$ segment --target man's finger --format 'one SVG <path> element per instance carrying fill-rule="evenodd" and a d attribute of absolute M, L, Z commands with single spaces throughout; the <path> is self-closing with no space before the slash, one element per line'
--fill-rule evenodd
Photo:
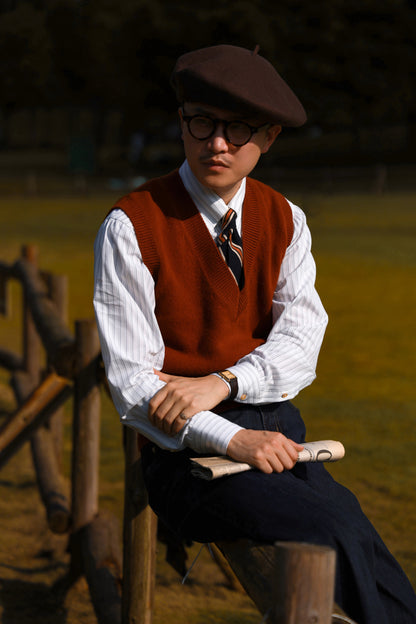
<path fill-rule="evenodd" d="M 168 382 L 177 379 L 179 379 L 179 377 L 162 372 L 155 369 L 153 369 L 154 373 L 158 376 L 161 381 Z"/>
<path fill-rule="evenodd" d="M 177 433 L 182 429 L 184 425 L 184 421 L 181 417 L 181 413 L 177 413 L 176 406 L 172 406 L 174 407 L 166 414 L 161 422 L 161 427 L 164 432 L 168 435 L 173 435 Z"/>
<path fill-rule="evenodd" d="M 165 387 L 164 387 L 155 394 L 149 402 L 148 416 L 152 423 L 154 416 L 158 409 L 165 399 L 167 394 Z"/>
<path fill-rule="evenodd" d="M 189 416 L 187 415 L 183 412 L 182 411 L 179 417 L 180 419 L 185 421 L 190 419 L 194 416 Z"/>

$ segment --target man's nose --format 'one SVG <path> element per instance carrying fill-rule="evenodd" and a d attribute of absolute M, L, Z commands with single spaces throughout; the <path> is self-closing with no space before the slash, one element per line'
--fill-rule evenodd
<path fill-rule="evenodd" d="M 210 144 L 214 150 L 219 151 L 228 150 L 229 144 L 225 136 L 224 129 L 224 124 L 219 122 L 214 132 L 208 140 Z"/>

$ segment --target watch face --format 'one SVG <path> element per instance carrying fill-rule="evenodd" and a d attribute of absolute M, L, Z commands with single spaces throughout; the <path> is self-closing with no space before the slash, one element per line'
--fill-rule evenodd
<path fill-rule="evenodd" d="M 235 374 L 234 376 L 230 371 L 224 371 L 223 374 L 226 378 L 230 380 L 235 378 Z"/>

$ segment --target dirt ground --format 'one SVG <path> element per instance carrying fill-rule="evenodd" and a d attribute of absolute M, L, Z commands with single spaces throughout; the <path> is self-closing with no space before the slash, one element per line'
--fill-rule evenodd
<path fill-rule="evenodd" d="M 80 577 L 70 588 L 64 588 L 70 560 L 67 550 L 68 537 L 53 535 L 47 527 L 44 509 L 40 501 L 31 460 L 28 443 L 9 462 L 0 473 L 0 624 L 96 624 L 96 619 L 85 577 Z M 204 548 L 193 569 L 188 582 L 182 585 L 180 576 L 165 561 L 165 545 L 158 543 L 157 579 L 154 614 L 154 624 L 254 624 L 260 622 L 261 617 L 243 591 L 234 591 L 229 588 L 225 577 Z M 200 545 L 193 545 L 188 553 L 189 565 L 200 550 Z"/>
<path fill-rule="evenodd" d="M 66 575 L 70 556 L 66 553 L 67 541 L 66 536 L 55 536 L 47 528 L 44 510 L 40 502 L 28 448 L 23 448 L 18 453 L 0 473 L 0 610 L 2 624 L 60 624 L 64 622 L 81 622 L 86 624 L 95 623 L 95 617 L 91 606 L 85 581 L 81 578 L 67 593 L 58 592 L 53 586 Z"/>

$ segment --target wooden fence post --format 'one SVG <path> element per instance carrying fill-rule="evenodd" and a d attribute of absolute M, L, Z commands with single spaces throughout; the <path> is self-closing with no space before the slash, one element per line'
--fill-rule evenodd
<path fill-rule="evenodd" d="M 49 273 L 45 275 L 48 287 L 49 295 L 56 307 L 58 315 L 65 325 L 68 323 L 68 279 L 66 275 L 57 275 Z M 64 439 L 64 409 L 60 408 L 50 417 L 49 425 L 55 449 L 58 466 L 62 470 L 63 437 Z"/>
<path fill-rule="evenodd" d="M 0 315 L 7 317 L 10 317 L 11 313 L 10 297 L 9 292 L 9 281 L 8 276 L 0 271 Z"/>
<path fill-rule="evenodd" d="M 60 472 L 61 466 L 55 453 L 55 448 L 49 430 L 43 424 L 33 431 L 30 441 L 33 461 L 41 496 L 46 508 L 49 528 L 56 533 L 64 533 L 69 529 L 70 515 L 67 501 L 65 484 Z M 23 300 L 23 353 L 24 371 L 15 373 L 13 380 L 14 390 L 20 404 L 24 402 L 40 383 L 42 371 L 41 352 L 41 343 L 31 311 L 26 289 L 24 289 Z M 38 265 L 38 248 L 33 245 L 24 245 L 22 249 L 22 258 L 28 262 L 36 269 Z"/>
<path fill-rule="evenodd" d="M 122 565 L 117 518 L 111 514 L 99 513 L 98 502 L 100 424 L 100 386 L 102 379 L 100 368 L 100 347 L 96 325 L 93 319 L 76 322 L 76 340 L 66 327 L 66 278 L 42 274 L 37 269 L 37 249 L 27 245 L 22 252 L 22 256 L 11 268 L 0 263 L 0 314 L 7 310 L 7 279 L 11 276 L 19 280 L 23 287 L 23 336 L 24 358 L 6 350 L 0 350 L 0 360 L 14 371 L 12 382 L 19 407 L 0 431 L 0 466 L 30 437 L 40 493 L 47 510 L 49 525 L 55 532 L 65 532 L 71 527 L 70 551 L 71 555 L 70 570 L 62 587 L 68 587 L 81 573 L 85 572 L 98 624 L 121 624 L 121 601 Z M 53 437 L 54 424 L 50 417 L 56 415 L 65 400 L 71 393 L 74 385 L 72 476 L 72 519 L 66 501 L 58 460 L 61 450 L 61 422 L 58 427 L 58 454 Z M 46 349 L 47 360 L 40 360 L 41 344 Z M 40 382 L 45 364 L 48 375 Z M 55 369 L 64 376 L 58 377 Z M 44 426 L 47 418 L 49 427 Z"/>
<path fill-rule="evenodd" d="M 123 563 L 122 624 L 151 624 L 153 617 L 154 594 L 155 582 L 157 518 L 149 506 L 140 463 L 140 455 L 137 444 L 137 433 L 133 430 L 126 427 L 124 431 L 125 439 L 125 490 L 123 550 L 124 554 Z"/>
<path fill-rule="evenodd" d="M 294 624 L 323 624 L 332 620 L 324 619 L 329 611 L 340 615 L 340 619 L 334 621 L 354 622 L 346 617 L 342 610 L 334 601 L 335 552 L 328 548 L 315 546 L 308 544 L 279 543 L 275 545 L 257 543 L 250 540 L 239 540 L 234 542 L 216 542 L 218 546 L 247 593 L 262 614 L 267 616 L 266 624 Z M 289 614 L 277 612 L 279 606 L 282 602 L 282 595 L 290 595 L 294 590 L 299 598 L 299 592 L 305 592 L 305 596 L 300 598 L 299 608 L 305 608 L 305 598 L 312 593 L 311 608 L 319 602 L 319 608 L 323 607 L 322 614 L 312 613 L 301 619 L 281 619 Z M 293 582 L 295 565 L 285 563 L 290 556 L 284 549 L 291 549 L 293 557 L 298 557 L 303 553 L 301 574 L 302 588 L 296 589 L 297 580 Z M 307 557 L 307 552 L 314 554 L 316 559 Z M 292 577 L 290 581 L 284 566 Z M 317 583 L 323 585 L 319 589 L 315 588 Z M 323 597 L 322 591 L 328 592 Z"/>
<path fill-rule="evenodd" d="M 278 542 L 275 544 L 276 550 L 276 570 L 274 600 L 271 616 L 268 621 L 274 624 L 331 624 L 334 601 L 335 573 L 336 554 L 334 550 L 328 547 L 301 543 Z"/>
<path fill-rule="evenodd" d="M 71 516 L 67 494 L 68 488 L 62 476 L 55 452 L 55 447 L 51 432 L 47 426 L 41 425 L 35 431 L 32 436 L 32 454 L 37 476 L 39 489 L 41 497 L 46 509 L 48 525 L 51 531 L 58 534 L 63 534 L 68 532 L 71 520 Z"/>
<path fill-rule="evenodd" d="M 34 389 L 38 383 L 40 378 L 40 365 L 41 343 L 30 310 L 25 291 L 23 297 L 24 302 L 23 323 L 23 348 L 24 368 L 31 380 Z M 38 262 L 38 248 L 33 245 L 26 245 L 22 247 L 22 257 L 37 268 Z"/>
<path fill-rule="evenodd" d="M 72 466 L 72 527 L 73 533 L 90 523 L 98 511 L 99 461 L 100 417 L 101 402 L 97 371 L 97 361 L 100 351 L 98 334 L 94 320 L 76 321 L 76 368 L 77 372 L 74 388 L 73 443 Z"/>
<path fill-rule="evenodd" d="M 99 363 L 100 347 L 97 328 L 94 319 L 76 321 L 76 374 L 74 390 L 73 446 L 72 473 L 72 516 L 71 561 L 70 578 L 85 572 L 98 624 L 121 624 L 121 598 L 120 594 L 121 572 L 121 555 L 117 544 L 118 538 L 115 522 L 112 517 L 98 513 L 99 487 L 99 463 L 100 417 L 101 405 Z"/>

